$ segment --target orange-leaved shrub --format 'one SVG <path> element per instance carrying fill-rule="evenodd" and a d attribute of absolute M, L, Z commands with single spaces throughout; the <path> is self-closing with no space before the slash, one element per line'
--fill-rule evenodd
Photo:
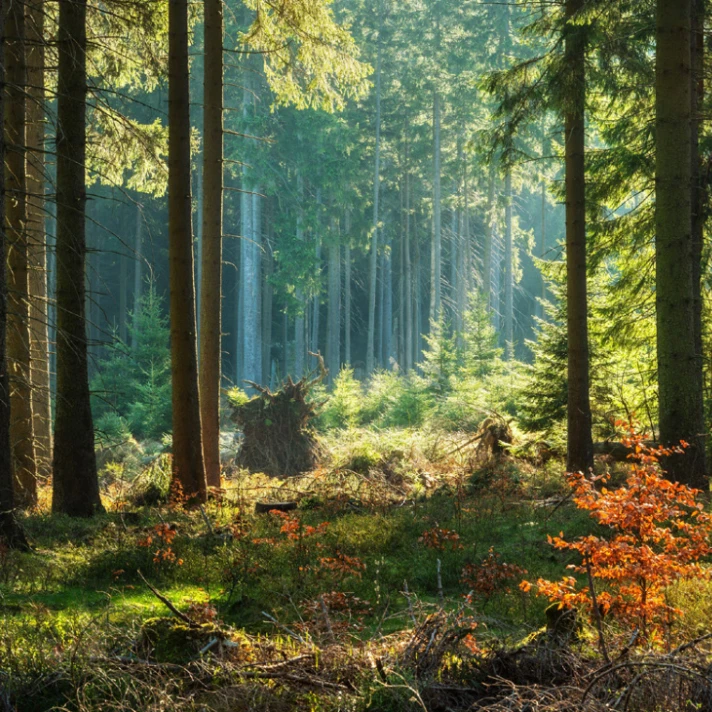
<path fill-rule="evenodd" d="M 519 586 L 526 592 L 535 586 L 537 594 L 548 598 L 563 608 L 581 608 L 591 616 L 611 615 L 622 625 L 639 631 L 640 639 L 655 643 L 683 612 L 671 605 L 666 596 L 666 589 L 678 580 L 709 577 L 710 571 L 701 565 L 701 559 L 711 553 L 710 540 L 712 520 L 700 500 L 700 491 L 665 479 L 660 463 L 661 459 L 682 452 L 688 445 L 683 442 L 676 448 L 653 447 L 646 444 L 641 436 L 628 425 L 628 434 L 622 441 L 631 450 L 628 476 L 624 485 L 615 489 L 605 487 L 611 476 L 588 477 L 580 473 L 567 474 L 567 478 L 573 489 L 573 500 L 578 508 L 588 511 L 593 519 L 609 529 L 604 536 L 582 536 L 571 542 L 566 540 L 563 533 L 548 540 L 555 548 L 578 553 L 582 561 L 567 567 L 582 577 L 567 576 L 558 581 L 537 580 L 536 585 L 524 580 Z M 598 613 L 593 608 L 594 596 Z"/>

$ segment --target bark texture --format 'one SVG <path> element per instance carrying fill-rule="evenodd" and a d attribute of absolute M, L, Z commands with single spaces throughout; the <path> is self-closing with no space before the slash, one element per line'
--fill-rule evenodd
<path fill-rule="evenodd" d="M 36 462 L 35 458 L 30 359 L 29 257 L 27 223 L 27 164 L 26 107 L 27 67 L 25 53 L 25 7 L 19 0 L 9 0 L 6 10 L 6 40 L 4 50 L 7 100 L 5 106 L 4 128 L 6 139 L 5 182 L 6 254 L 8 273 L 7 355 L 10 372 L 11 430 L 11 444 L 14 470 L 16 503 L 23 507 L 31 507 L 37 502 Z"/>
<path fill-rule="evenodd" d="M 665 445 L 674 445 L 685 439 L 690 445 L 683 455 L 670 457 L 665 464 L 670 479 L 700 488 L 707 487 L 702 389 L 702 358 L 696 347 L 695 304 L 696 254 L 692 230 L 692 131 L 691 50 L 692 4 L 690 0 L 657 0 L 656 99 L 656 289 L 660 440 Z"/>
<path fill-rule="evenodd" d="M 86 0 L 62 0 L 59 9 L 58 43 L 57 160 L 56 306 L 57 312 L 56 401 L 53 462 L 53 511 L 76 516 L 90 516 L 103 509 L 100 499 L 94 445 L 94 434 L 88 378 L 87 339 L 85 314 L 86 204 L 85 171 L 86 139 Z"/>
<path fill-rule="evenodd" d="M 203 455 L 198 380 L 194 268 L 192 237 L 190 149 L 189 79 L 188 58 L 188 0 L 169 0 L 169 176 L 168 180 L 169 224 L 170 313 L 173 422 L 173 480 L 181 486 L 183 494 L 195 501 L 204 501 L 206 497 L 206 483 Z"/>
<path fill-rule="evenodd" d="M 30 304 L 30 328 L 31 376 L 34 436 L 37 473 L 42 479 L 51 476 L 51 461 L 52 455 L 48 313 L 48 280 L 45 205 L 45 138 L 44 15 L 45 9 L 43 0 L 36 0 L 26 5 L 26 50 L 28 75 L 26 140 L 28 149 L 27 172 L 28 200 L 28 214 L 27 227 L 30 269 L 29 282 Z"/>
<path fill-rule="evenodd" d="M 206 478 L 208 487 L 220 487 L 220 436 L 219 415 L 221 371 L 221 349 L 223 194 L 223 0 L 204 0 L 204 117 L 202 203 L 202 234 L 200 308 L 200 382 L 201 420 L 203 431 L 203 448 Z"/>
<path fill-rule="evenodd" d="M 15 517 L 13 474 L 10 441 L 10 407 L 9 376 L 7 367 L 6 340 L 7 297 L 6 264 L 5 259 L 0 259 L 0 538 L 10 546 L 20 548 L 27 548 L 27 543 Z M 5 213 L 4 205 L 5 199 L 5 178 L 4 171 L 0 171 L 0 255 L 4 255 L 6 246 Z M 0 161 L 5 165 L 4 109 L 5 101 L 4 92 L 0 90 Z M 3 7 L 0 11 L 0 56 L 3 56 L 5 47 L 5 14 Z M 0 61 L 0 87 L 5 85 L 5 63 Z"/>
<path fill-rule="evenodd" d="M 565 32 L 565 61 L 570 73 L 568 102 L 564 110 L 565 138 L 567 313 L 568 362 L 568 395 L 567 412 L 568 438 L 567 467 L 569 471 L 586 471 L 593 466 L 592 423 L 589 393 L 589 365 L 585 207 L 585 38 L 581 26 L 576 24 L 576 17 L 583 7 L 585 0 L 567 0 L 566 15 L 569 22 Z"/>

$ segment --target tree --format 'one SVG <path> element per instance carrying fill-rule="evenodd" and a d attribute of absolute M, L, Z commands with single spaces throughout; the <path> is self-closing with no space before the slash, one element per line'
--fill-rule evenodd
<path fill-rule="evenodd" d="M 11 414 L 9 376 L 7 366 L 6 339 L 7 296 L 6 263 L 5 259 L 0 259 L 0 538 L 12 547 L 25 548 L 27 544 L 22 531 L 16 521 L 15 512 L 12 459 L 11 455 L 10 424 Z M 0 170 L 0 255 L 5 255 L 6 230 L 5 223 L 5 172 Z M 5 166 L 5 92 L 0 90 L 0 160 Z M 4 56 L 6 43 L 5 34 L 5 22 L 6 14 L 4 6 L 0 12 L 0 56 Z M 0 61 L 0 87 L 5 87 L 5 63 Z"/>
<path fill-rule="evenodd" d="M 188 0 L 169 0 L 169 150 L 168 167 L 170 311 L 173 419 L 173 482 L 181 486 L 183 494 L 195 502 L 205 501 L 207 492 L 203 448 L 198 380 L 195 292 L 191 208 L 191 165 L 190 142 L 191 137 L 188 50 Z"/>
<path fill-rule="evenodd" d="M 566 25 L 564 29 L 564 61 L 569 73 L 564 102 L 566 221 L 567 317 L 568 371 L 567 433 L 568 437 L 567 468 L 572 472 L 589 470 L 593 465 L 592 425 L 589 389 L 589 364 L 585 202 L 585 98 L 586 94 L 585 75 L 585 51 L 586 47 L 585 28 L 578 23 L 586 0 L 566 0 Z"/>
<path fill-rule="evenodd" d="M 48 320 L 48 284 L 45 203 L 45 68 L 44 5 L 42 0 L 35 0 L 26 6 L 27 103 L 26 108 L 27 178 L 28 197 L 27 206 L 27 224 L 29 263 L 30 331 L 30 376 L 32 391 L 33 428 L 35 441 L 35 454 L 38 475 L 47 478 L 51 473 L 52 446 Z"/>
<path fill-rule="evenodd" d="M 5 126 L 7 150 L 5 165 L 5 214 L 7 226 L 8 298 L 7 348 L 11 379 L 11 439 L 14 464 L 17 503 L 24 507 L 32 507 L 36 502 L 36 462 L 34 448 L 30 354 L 29 262 L 27 223 L 27 169 L 26 102 L 27 68 L 25 48 L 25 4 L 13 0 L 7 7 L 7 34 L 4 50 L 7 78 L 6 88 L 8 101 L 5 106 Z"/>
<path fill-rule="evenodd" d="M 211 487 L 220 487 L 219 412 L 221 369 L 221 330 L 223 197 L 223 0 L 204 0 L 204 87 L 203 116 L 204 126 L 203 153 L 202 256 L 200 302 L 200 396 L 204 459 L 207 484 Z"/>
<path fill-rule="evenodd" d="M 56 298 L 57 320 L 56 371 L 56 397 L 53 466 L 53 511 L 75 516 L 90 516 L 103 510 L 100 498 L 94 444 L 94 432 L 88 378 L 87 341 L 85 313 L 86 201 L 85 171 L 86 147 L 86 96 L 87 88 L 86 65 L 86 0 L 66 0 L 59 5 L 58 43 L 56 172 L 57 227 L 56 242 Z"/>
<path fill-rule="evenodd" d="M 695 279 L 699 277 L 694 265 L 696 257 L 692 229 L 692 212 L 693 178 L 691 149 L 692 141 L 692 0 L 657 0 L 655 135 L 656 152 L 655 171 L 656 196 L 655 209 L 657 351 L 659 394 L 659 426 L 661 444 L 671 446 L 683 440 L 691 445 L 683 453 L 666 458 L 665 466 L 671 479 L 699 488 L 707 488 L 702 387 L 702 354 L 698 352 L 695 323 Z"/>
<path fill-rule="evenodd" d="M 376 298 L 378 265 L 380 181 L 381 131 L 382 66 L 383 0 L 377 0 L 379 24 L 378 29 L 375 97 L 376 95 L 375 120 L 375 146 L 373 196 L 373 221 L 369 257 L 368 327 L 367 338 L 366 365 L 366 371 L 369 375 L 374 371 L 375 365 Z"/>

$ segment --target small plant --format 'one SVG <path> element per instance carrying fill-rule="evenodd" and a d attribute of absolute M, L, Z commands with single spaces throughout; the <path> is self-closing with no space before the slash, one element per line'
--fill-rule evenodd
<path fill-rule="evenodd" d="M 151 533 L 137 542 L 139 547 L 151 547 L 155 544 L 159 545 L 154 553 L 153 562 L 158 565 L 165 564 L 175 564 L 180 567 L 183 564 L 183 560 L 177 557 L 172 547 L 173 542 L 177 534 L 175 527 L 164 523 L 154 525 Z"/>
<path fill-rule="evenodd" d="M 452 530 L 436 526 L 431 529 L 426 530 L 418 540 L 427 548 L 439 551 L 443 551 L 450 547 L 454 551 L 464 548 L 460 541 L 460 537 L 458 533 Z"/>
<path fill-rule="evenodd" d="M 499 592 L 511 592 L 510 585 L 515 581 L 526 575 L 527 571 L 516 565 L 503 562 L 500 554 L 491 547 L 487 555 L 479 565 L 469 564 L 463 568 L 460 581 L 475 594 L 487 601 L 495 594 Z"/>
<path fill-rule="evenodd" d="M 709 537 L 712 530 L 712 520 L 698 499 L 699 491 L 665 479 L 659 463 L 662 458 L 681 452 L 688 445 L 683 442 L 676 448 L 652 447 L 645 445 L 642 437 L 629 428 L 629 434 L 622 442 L 632 450 L 630 470 L 625 485 L 611 491 L 604 486 L 610 476 L 589 478 L 579 473 L 567 475 L 577 507 L 587 511 L 600 524 L 609 528 L 609 536 L 583 536 L 570 543 L 562 534 L 549 538 L 549 543 L 559 550 L 577 552 L 582 562 L 568 566 L 574 573 L 587 577 L 584 586 L 572 575 L 557 581 L 539 579 L 536 583 L 537 594 L 548 598 L 563 608 L 583 607 L 600 622 L 600 616 L 611 614 L 620 624 L 637 628 L 643 640 L 656 641 L 683 612 L 671 604 L 666 593 L 669 586 L 678 581 L 709 577 L 709 572 L 701 566 L 700 560 L 711 552 Z M 526 592 L 534 585 L 524 580 L 519 586 Z M 603 582 L 605 589 L 595 592 L 595 581 Z"/>

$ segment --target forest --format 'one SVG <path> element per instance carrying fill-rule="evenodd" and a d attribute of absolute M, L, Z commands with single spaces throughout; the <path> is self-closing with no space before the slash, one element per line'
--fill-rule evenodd
<path fill-rule="evenodd" d="M 712 2 L 700 0 L 0 0 L 0 628 L 0 712 L 605 712 L 712 712 L 712 219 Z"/>

